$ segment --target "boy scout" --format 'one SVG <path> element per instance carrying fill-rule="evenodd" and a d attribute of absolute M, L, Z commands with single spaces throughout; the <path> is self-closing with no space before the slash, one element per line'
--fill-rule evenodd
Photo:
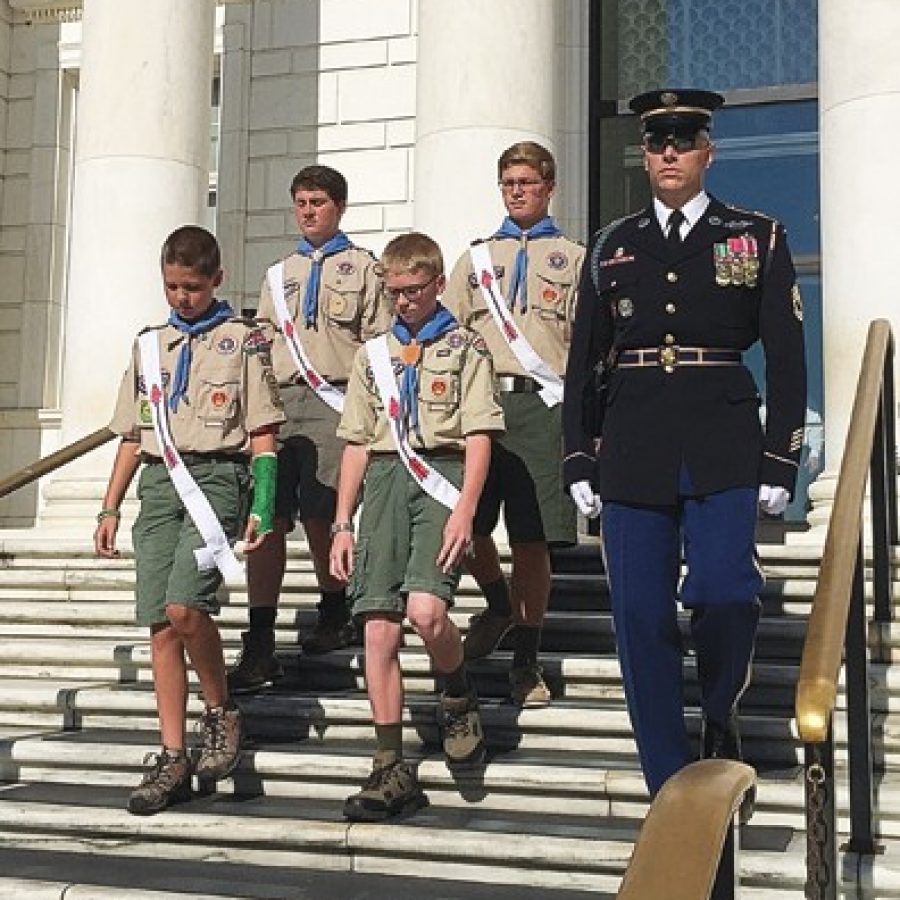
<path fill-rule="evenodd" d="M 460 560 L 471 544 L 473 516 L 488 468 L 492 435 L 503 430 L 502 413 L 494 398 L 492 365 L 483 340 L 461 327 L 437 299 L 445 283 L 440 249 L 428 236 L 413 233 L 391 240 L 382 257 L 387 296 L 395 303 L 396 316 L 390 333 L 370 341 L 356 354 L 338 434 L 347 441 L 342 460 L 330 568 L 335 578 L 351 580 L 354 615 L 364 620 L 366 681 L 378 741 L 372 773 L 361 791 L 347 799 L 343 812 L 350 820 L 378 820 L 423 806 L 427 801 L 402 753 L 403 688 L 399 657 L 404 613 L 421 638 L 444 682 L 442 708 L 444 749 L 450 764 L 480 761 L 484 746 L 476 698 L 468 683 L 460 634 L 447 614 L 460 578 Z M 365 483 L 358 544 L 354 539 L 351 517 L 364 479 Z"/>
<path fill-rule="evenodd" d="M 238 665 L 229 673 L 229 687 L 233 693 L 253 693 L 279 677 L 282 670 L 274 654 L 274 624 L 286 563 L 286 535 L 300 516 L 308 542 L 321 595 L 316 629 L 302 644 L 305 653 L 323 653 L 354 641 L 344 586 L 332 578 L 328 570 L 329 527 L 334 515 L 336 482 L 342 446 L 335 434 L 353 354 L 365 339 L 388 329 L 391 314 L 381 295 L 381 285 L 371 253 L 354 246 L 338 226 L 347 204 L 347 183 L 339 171 L 318 164 L 299 171 L 289 188 L 301 237 L 296 252 L 270 268 L 263 281 L 258 314 L 278 324 L 279 333 L 273 346 L 273 362 L 289 421 L 281 428 L 275 534 L 248 562 L 249 630 L 243 634 L 244 649 Z"/>
<path fill-rule="evenodd" d="M 131 363 L 124 377 L 110 428 L 122 436 L 94 536 L 97 554 L 115 557 L 120 504 L 135 473 L 143 462 L 138 491 L 140 509 L 133 531 L 137 573 L 136 621 L 150 627 L 152 664 L 163 748 L 128 801 L 129 812 L 150 815 L 191 797 L 191 770 L 185 749 L 187 678 L 185 652 L 197 673 L 206 707 L 202 717 L 203 741 L 193 772 L 205 779 L 225 778 L 240 761 L 241 717 L 228 698 L 220 635 L 211 615 L 219 610 L 216 593 L 224 575 L 244 575 L 229 545 L 243 527 L 248 551 L 256 551 L 271 528 L 275 481 L 275 434 L 283 416 L 269 357 L 269 340 L 252 321 L 236 318 L 230 307 L 213 296 L 222 279 L 219 248 L 213 236 L 200 227 L 186 226 L 173 232 L 162 247 L 161 262 L 165 295 L 172 311 L 165 326 L 145 329 L 136 340 Z M 251 469 L 255 484 L 253 506 L 247 519 Z"/>
<path fill-rule="evenodd" d="M 548 212 L 555 185 L 556 163 L 548 150 L 531 141 L 510 146 L 498 160 L 499 185 L 508 215 L 499 230 L 487 241 L 478 241 L 459 259 L 449 280 L 444 301 L 461 323 L 482 335 L 491 352 L 498 378 L 507 431 L 494 447 L 490 470 L 476 517 L 474 553 L 466 564 L 485 594 L 487 609 L 472 619 L 465 643 L 466 658 L 476 659 L 490 654 L 510 626 L 514 625 L 514 653 L 510 678 L 512 701 L 521 706 L 545 706 L 551 699 L 537 662 L 541 629 L 549 598 L 551 579 L 549 545 L 569 545 L 576 540 L 575 509 L 563 490 L 561 468 L 561 417 L 562 381 L 577 298 L 577 284 L 584 253 L 583 247 L 563 236 Z M 511 595 L 500 567 L 496 546 L 491 537 L 502 505 L 512 554 Z"/>
<path fill-rule="evenodd" d="M 627 700 L 644 775 L 651 794 L 694 757 L 684 718 L 683 653 L 677 620 L 677 600 L 689 610 L 703 710 L 702 754 L 706 757 L 741 757 L 736 705 L 748 682 L 760 607 L 758 597 L 762 582 L 754 546 L 757 508 L 780 515 L 795 484 L 802 443 L 806 394 L 802 305 L 783 227 L 772 218 L 722 203 L 704 191 L 705 174 L 715 157 L 709 127 L 723 97 L 704 90 L 659 90 L 636 96 L 629 106 L 640 115 L 645 167 L 653 194 L 652 205 L 601 230 L 592 239 L 582 281 L 582 299 L 574 329 L 565 394 L 566 481 L 586 505 L 602 506 L 604 543 L 617 642 Z M 758 391 L 741 353 L 760 339 L 766 358 L 767 409 L 764 429 L 760 427 Z M 590 417 L 597 364 L 608 368 L 606 399 Z M 687 573 L 679 586 L 682 552 Z"/>

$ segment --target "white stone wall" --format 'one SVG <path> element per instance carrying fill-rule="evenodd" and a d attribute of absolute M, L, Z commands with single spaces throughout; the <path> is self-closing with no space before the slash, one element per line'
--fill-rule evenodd
<path fill-rule="evenodd" d="M 6 1 L 0 4 L 0 69 L 2 73 L 2 115 L 0 121 L 4 162 L 0 198 L 0 455 L 3 477 L 56 448 L 59 418 L 58 414 L 69 179 L 71 114 L 75 85 L 60 68 L 58 47 L 60 26 L 54 22 L 28 24 L 11 15 Z M 35 515 L 38 489 L 31 485 L 0 501 L 0 524 L 9 525 L 31 524 Z"/>
<path fill-rule="evenodd" d="M 289 194 L 290 181 L 297 170 L 315 161 L 336 167 L 347 176 L 351 202 L 342 225 L 356 242 L 378 253 L 392 234 L 411 227 L 415 96 L 415 3 L 411 0 L 319 0 L 256 0 L 251 7 L 239 5 L 225 7 L 222 68 L 222 134 L 217 225 L 228 271 L 226 294 L 234 304 L 254 308 L 265 266 L 290 251 L 297 238 Z"/>

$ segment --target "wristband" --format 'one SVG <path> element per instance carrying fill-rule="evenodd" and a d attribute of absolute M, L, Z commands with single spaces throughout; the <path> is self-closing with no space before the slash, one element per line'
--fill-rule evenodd
<path fill-rule="evenodd" d="M 115 508 L 102 508 L 96 516 L 96 521 L 100 523 L 107 518 L 112 518 L 121 519 L 121 513 L 119 509 Z"/>
<path fill-rule="evenodd" d="M 343 522 L 335 522 L 330 525 L 330 533 L 332 537 L 342 532 L 348 532 L 352 534 L 354 531 L 354 527 L 352 521 L 347 521 Z"/>
<path fill-rule="evenodd" d="M 253 480 L 253 500 L 250 514 L 258 520 L 257 534 L 261 535 L 271 532 L 273 528 L 274 505 L 276 489 L 277 471 L 277 458 L 275 453 L 262 453 L 253 457 L 251 465 Z"/>

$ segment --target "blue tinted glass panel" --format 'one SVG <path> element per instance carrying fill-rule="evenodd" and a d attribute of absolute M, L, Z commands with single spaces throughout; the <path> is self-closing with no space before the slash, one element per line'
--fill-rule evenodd
<path fill-rule="evenodd" d="M 667 31 L 669 42 L 668 79 L 670 84 L 678 86 L 713 86 L 720 91 L 777 85 L 814 83 L 817 79 L 817 0 L 666 0 Z"/>

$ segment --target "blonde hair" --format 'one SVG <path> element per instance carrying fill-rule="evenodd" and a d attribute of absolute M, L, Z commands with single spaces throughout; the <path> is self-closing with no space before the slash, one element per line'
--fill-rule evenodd
<path fill-rule="evenodd" d="M 380 266 L 382 274 L 386 272 L 399 273 L 422 271 L 432 278 L 442 275 L 444 271 L 443 256 L 437 243 L 428 235 L 418 232 L 412 232 L 392 239 L 386 246 L 380 258 Z"/>
<path fill-rule="evenodd" d="M 556 182 L 556 165 L 555 160 L 551 152 L 541 145 L 532 141 L 522 141 L 514 144 L 506 149 L 498 159 L 498 178 L 502 179 L 504 171 L 511 166 L 520 164 L 529 166 L 539 173 L 543 179 L 549 182 Z"/>

